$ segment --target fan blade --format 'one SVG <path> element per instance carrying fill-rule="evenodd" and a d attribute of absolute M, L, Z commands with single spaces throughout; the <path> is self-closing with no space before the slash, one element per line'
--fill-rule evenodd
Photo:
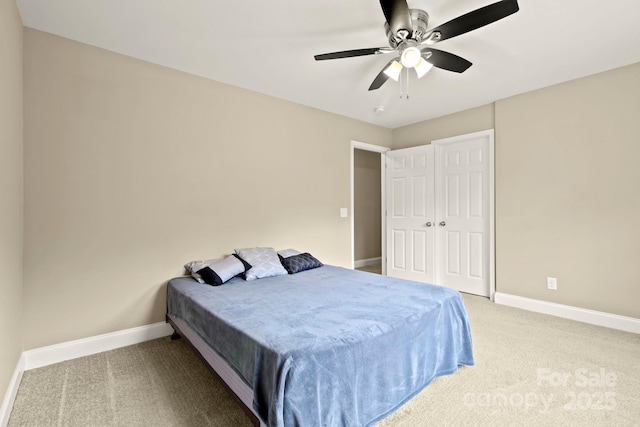
<path fill-rule="evenodd" d="M 477 29 L 504 18 L 518 11 L 519 9 L 517 0 L 503 0 L 487 6 L 486 6 L 463 15 L 456 18 L 431 30 L 431 33 L 438 33 L 441 35 L 432 41 L 442 41 Z M 429 40 L 429 37 L 424 38 Z"/>
<path fill-rule="evenodd" d="M 388 62 L 382 69 L 378 75 L 376 77 L 370 86 L 368 90 L 370 91 L 379 89 L 389 78 L 384 72 L 391 64 L 393 62 L 399 59 L 399 57 L 397 57 Z"/>
<path fill-rule="evenodd" d="M 326 60 L 344 58 L 363 56 L 377 54 L 389 53 L 394 51 L 394 49 L 386 48 L 368 48 L 364 49 L 359 49 L 329 53 L 317 55 L 314 56 L 315 60 L 319 61 L 322 60 Z"/>
<path fill-rule="evenodd" d="M 465 59 L 454 54 L 429 47 L 421 50 L 422 54 L 426 61 L 432 64 L 436 67 L 454 72 L 461 73 L 467 70 L 472 64 L 472 63 Z M 430 52 L 430 56 L 426 55 Z"/>
<path fill-rule="evenodd" d="M 386 20 L 391 30 L 391 33 L 402 39 L 409 37 L 413 32 L 413 25 L 409 9 L 406 0 L 379 0 Z"/>

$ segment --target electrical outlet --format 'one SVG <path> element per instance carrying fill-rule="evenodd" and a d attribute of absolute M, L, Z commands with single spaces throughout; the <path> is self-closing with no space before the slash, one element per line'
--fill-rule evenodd
<path fill-rule="evenodd" d="M 557 278 L 549 277 L 547 277 L 547 288 L 550 290 L 557 290 Z"/>

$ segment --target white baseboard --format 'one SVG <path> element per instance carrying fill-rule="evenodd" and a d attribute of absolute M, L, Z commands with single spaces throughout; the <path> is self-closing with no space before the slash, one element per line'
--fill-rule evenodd
<path fill-rule="evenodd" d="M 499 304 L 569 319 L 591 324 L 607 327 L 633 333 L 640 334 L 640 319 L 570 306 L 503 293 L 496 292 L 494 302 Z"/>
<path fill-rule="evenodd" d="M 377 258 L 372 258 L 359 260 L 355 260 L 354 263 L 354 268 L 359 268 L 368 266 L 372 265 L 381 264 L 382 258 L 380 257 L 375 257 Z"/>
<path fill-rule="evenodd" d="M 172 334 L 173 330 L 170 325 L 164 322 L 160 322 L 153 324 L 129 329 L 87 338 L 39 348 L 23 352 L 24 360 L 24 370 L 29 370 L 76 358 L 98 353 L 170 335 Z"/>
<path fill-rule="evenodd" d="M 24 370 L 25 362 L 24 354 L 22 354 L 19 359 L 17 365 L 11 378 L 1 406 L 0 407 L 0 427 L 6 427 L 8 424 L 11 412 L 19 387 Z"/>

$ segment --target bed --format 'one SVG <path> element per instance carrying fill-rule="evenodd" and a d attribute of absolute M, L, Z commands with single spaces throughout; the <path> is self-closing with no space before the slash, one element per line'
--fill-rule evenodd
<path fill-rule="evenodd" d="M 188 276 L 169 280 L 167 291 L 167 320 L 181 336 L 189 342 L 224 382 L 257 425 L 273 427 L 304 426 L 370 426 L 387 416 L 418 393 L 436 377 L 453 373 L 462 365 L 473 365 L 471 338 L 467 315 L 460 293 L 451 289 L 332 266 L 326 265 L 306 271 L 251 281 L 235 278 L 221 286 L 202 285 Z"/>

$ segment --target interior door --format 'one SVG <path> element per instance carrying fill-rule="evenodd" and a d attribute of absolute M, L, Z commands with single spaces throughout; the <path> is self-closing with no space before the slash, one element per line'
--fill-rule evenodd
<path fill-rule="evenodd" d="M 438 250 L 436 273 L 437 283 L 461 291 L 478 295 L 490 296 L 492 288 L 492 241 L 491 211 L 492 199 L 491 195 L 492 177 L 490 173 L 492 166 L 492 145 L 493 131 L 471 134 L 444 140 L 434 141 L 436 164 L 435 170 L 436 200 L 438 229 L 436 238 Z"/>
<path fill-rule="evenodd" d="M 387 275 L 417 281 L 433 283 L 435 267 L 434 262 L 435 237 L 434 208 L 435 193 L 434 184 L 434 146 L 427 145 L 413 148 L 389 151 L 386 154 L 386 204 L 387 232 L 386 245 Z"/>

